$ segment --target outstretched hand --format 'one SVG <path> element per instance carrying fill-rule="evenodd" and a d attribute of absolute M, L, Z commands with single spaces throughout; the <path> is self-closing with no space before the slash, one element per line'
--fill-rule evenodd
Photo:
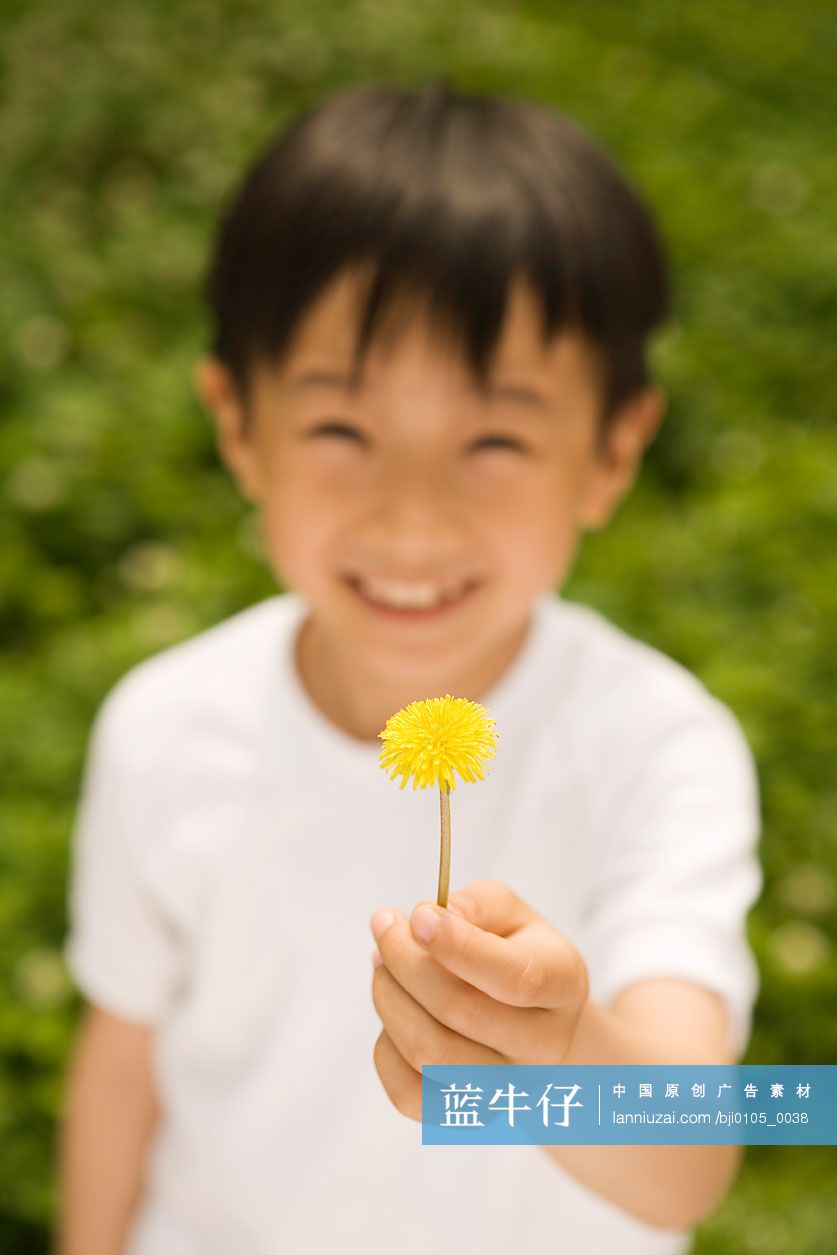
<path fill-rule="evenodd" d="M 373 972 L 372 997 L 383 1027 L 374 1047 L 374 1064 L 390 1099 L 402 1113 L 421 1121 L 421 1064 L 558 1064 L 566 1055 L 588 995 L 587 967 L 571 942 L 531 908 L 510 888 L 497 880 L 485 879 L 469 883 L 462 891 L 450 895 L 447 909 L 427 900 L 417 905 L 408 920 L 397 908 L 376 912 L 371 921 L 381 958 Z"/>

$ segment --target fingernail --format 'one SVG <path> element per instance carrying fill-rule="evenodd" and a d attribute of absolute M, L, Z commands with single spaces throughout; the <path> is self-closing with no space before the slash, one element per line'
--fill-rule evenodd
<path fill-rule="evenodd" d="M 377 942 L 384 933 L 394 921 L 394 912 L 387 908 L 379 910 L 373 914 L 370 922 L 372 931 Z"/>
<path fill-rule="evenodd" d="M 375 950 L 371 956 L 371 961 L 374 968 L 382 964 L 382 958 L 379 951 Z"/>
<path fill-rule="evenodd" d="M 441 915 L 430 906 L 422 905 L 414 910 L 411 917 L 411 926 L 414 933 L 420 940 L 427 942 L 431 940 L 441 921 Z"/>

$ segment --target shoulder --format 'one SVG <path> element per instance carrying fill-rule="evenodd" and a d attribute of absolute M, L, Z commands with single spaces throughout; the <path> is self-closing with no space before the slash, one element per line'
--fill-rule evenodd
<path fill-rule="evenodd" d="M 572 704 L 578 734 L 589 754 L 637 761 L 637 757 L 673 738 L 684 743 L 709 740 L 740 761 L 749 770 L 751 754 L 737 715 L 697 676 L 670 655 L 630 634 L 591 606 L 558 598 L 552 612 L 558 637 L 558 624 L 563 628 L 562 646 L 565 653 L 564 692 Z"/>
<path fill-rule="evenodd" d="M 239 612 L 184 641 L 167 648 L 134 665 L 109 690 L 100 705 L 94 724 L 94 737 L 117 757 L 123 750 L 135 767 L 158 760 L 176 745 L 180 751 L 190 743 L 211 736 L 246 735 L 250 733 L 262 707 L 272 667 L 279 676 L 279 657 L 283 628 L 288 626 L 298 604 L 294 594 L 276 594 Z"/>

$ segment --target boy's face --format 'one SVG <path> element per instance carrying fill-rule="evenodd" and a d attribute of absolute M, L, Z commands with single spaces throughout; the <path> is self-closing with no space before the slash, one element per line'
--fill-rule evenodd
<path fill-rule="evenodd" d="M 281 368 L 261 367 L 255 377 L 247 421 L 225 370 L 211 358 L 198 363 L 196 386 L 218 424 L 220 451 L 246 495 L 259 505 L 268 556 L 282 585 L 304 593 L 325 642 L 382 679 L 411 676 L 419 696 L 474 673 L 480 658 L 501 657 L 503 642 L 520 641 L 536 597 L 564 584 L 583 528 L 601 528 L 633 480 L 642 452 L 662 418 L 663 397 L 651 388 L 622 412 L 603 451 L 595 448 L 600 397 L 595 365 L 583 341 L 565 333 L 543 350 L 533 300 L 524 284 L 513 288 L 488 396 L 480 396 L 458 356 L 431 341 L 421 312 L 400 325 L 397 339 L 372 346 L 356 393 L 347 388 L 356 319 L 356 279 L 346 273 L 310 309 Z M 407 610 L 377 603 L 409 600 L 425 607 Z"/>

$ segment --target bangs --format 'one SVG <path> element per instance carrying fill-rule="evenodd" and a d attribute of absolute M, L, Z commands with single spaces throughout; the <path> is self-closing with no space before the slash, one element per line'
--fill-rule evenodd
<path fill-rule="evenodd" d="M 647 381 L 643 340 L 667 314 L 665 259 L 650 215 L 610 159 L 572 121 L 536 102 L 456 93 L 443 79 L 413 90 L 365 84 L 340 91 L 300 116 L 257 160 L 223 220 L 205 291 L 217 325 L 212 351 L 229 366 L 243 397 L 255 362 L 282 363 L 298 323 L 317 296 L 346 269 L 362 278 L 355 349 L 355 372 L 374 340 L 397 335 L 409 312 L 422 311 L 435 341 L 463 356 L 479 386 L 485 384 L 501 334 L 510 289 L 517 279 L 526 281 L 538 307 L 543 347 L 565 328 L 582 332 L 600 352 L 605 414 Z"/>

